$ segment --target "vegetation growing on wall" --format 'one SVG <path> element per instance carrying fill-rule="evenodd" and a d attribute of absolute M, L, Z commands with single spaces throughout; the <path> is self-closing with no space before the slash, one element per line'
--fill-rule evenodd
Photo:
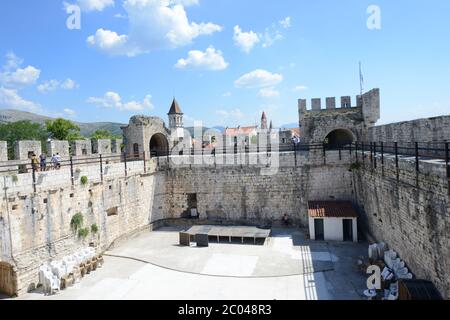
<path fill-rule="evenodd" d="M 94 234 L 98 233 L 98 228 L 97 224 L 92 224 L 91 227 L 91 232 Z"/>
<path fill-rule="evenodd" d="M 352 163 L 350 166 L 349 171 L 352 172 L 357 171 L 361 169 L 361 164 L 357 162 L 356 163 Z"/>
<path fill-rule="evenodd" d="M 89 234 L 89 229 L 87 228 L 83 228 L 79 230 L 78 233 L 78 237 L 81 238 L 85 239 Z"/>
<path fill-rule="evenodd" d="M 84 221 L 83 215 L 79 212 L 72 217 L 70 224 L 73 230 L 75 230 L 75 231 L 81 228 L 83 224 L 83 219 Z"/>
<path fill-rule="evenodd" d="M 87 176 L 82 176 L 80 179 L 80 181 L 82 185 L 86 185 L 88 183 L 88 179 Z"/>

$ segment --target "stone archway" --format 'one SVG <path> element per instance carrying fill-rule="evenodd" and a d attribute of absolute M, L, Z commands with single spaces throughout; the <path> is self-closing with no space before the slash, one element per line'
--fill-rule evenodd
<path fill-rule="evenodd" d="M 167 156 L 169 153 L 169 144 L 167 139 L 165 135 L 161 133 L 156 133 L 151 137 L 150 142 L 150 153 L 151 157 L 156 157 Z"/>
<path fill-rule="evenodd" d="M 8 296 L 13 296 L 17 294 L 17 278 L 16 273 L 14 270 L 13 266 L 8 263 L 4 262 L 0 262 L 0 294 L 4 294 Z"/>
<path fill-rule="evenodd" d="M 333 130 L 329 133 L 327 135 L 324 140 L 324 142 L 329 148 L 342 147 L 351 144 L 355 141 L 354 135 L 353 134 L 350 130 L 340 128 L 342 129 L 337 129 Z"/>

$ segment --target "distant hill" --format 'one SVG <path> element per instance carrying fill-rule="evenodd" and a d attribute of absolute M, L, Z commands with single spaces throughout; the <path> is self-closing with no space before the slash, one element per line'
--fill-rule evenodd
<path fill-rule="evenodd" d="M 48 117 L 28 112 L 18 110 L 4 109 L 0 109 L 0 123 L 7 123 L 28 120 L 35 123 L 44 124 L 46 120 L 50 120 L 55 118 Z M 114 135 L 122 135 L 122 130 L 119 128 L 126 125 L 124 124 L 108 122 L 86 123 L 71 121 L 80 127 L 81 134 L 88 137 L 95 131 L 101 129 L 110 131 Z"/>
<path fill-rule="evenodd" d="M 287 129 L 297 128 L 299 127 L 299 123 L 288 123 L 290 124 L 285 124 L 281 126 L 280 127 L 280 128 Z"/>

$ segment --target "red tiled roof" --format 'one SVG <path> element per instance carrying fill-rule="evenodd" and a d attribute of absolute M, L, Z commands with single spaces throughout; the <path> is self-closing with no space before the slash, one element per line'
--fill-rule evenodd
<path fill-rule="evenodd" d="M 230 136 L 240 135 L 245 134 L 249 134 L 254 132 L 257 128 L 256 126 L 251 126 L 249 127 L 230 128 L 225 129 L 225 135 Z"/>
<path fill-rule="evenodd" d="M 299 137 L 300 135 L 300 129 L 298 128 L 289 128 L 291 129 L 287 129 L 293 132 L 294 134 L 295 132 L 295 135 Z"/>
<path fill-rule="evenodd" d="M 317 218 L 331 217 L 342 218 L 357 218 L 358 215 L 351 202 L 347 201 L 309 201 L 308 204 L 308 212 L 310 217 Z"/>

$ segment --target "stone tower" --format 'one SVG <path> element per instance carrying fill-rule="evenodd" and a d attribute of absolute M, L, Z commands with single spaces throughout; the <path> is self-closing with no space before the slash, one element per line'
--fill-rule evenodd
<path fill-rule="evenodd" d="M 261 120 L 261 129 L 263 130 L 267 130 L 268 126 L 267 128 L 267 118 L 265 112 L 263 112 Z"/>
<path fill-rule="evenodd" d="M 175 98 L 174 98 L 170 109 L 168 114 L 169 122 L 169 127 L 172 131 L 179 128 L 183 128 L 183 113 L 178 103 Z"/>
<path fill-rule="evenodd" d="M 341 97 L 340 102 L 340 108 L 336 106 L 336 97 L 329 97 L 325 99 L 326 105 L 325 109 L 322 108 L 321 98 L 312 99 L 310 110 L 307 109 L 307 99 L 300 99 L 298 102 L 299 112 L 300 138 L 303 143 L 325 143 L 338 146 L 346 145 L 356 141 L 363 141 L 367 140 L 368 134 L 368 129 L 373 126 L 380 119 L 380 90 L 376 88 L 356 97 L 356 105 L 352 106 L 352 98 L 348 96 Z"/>

